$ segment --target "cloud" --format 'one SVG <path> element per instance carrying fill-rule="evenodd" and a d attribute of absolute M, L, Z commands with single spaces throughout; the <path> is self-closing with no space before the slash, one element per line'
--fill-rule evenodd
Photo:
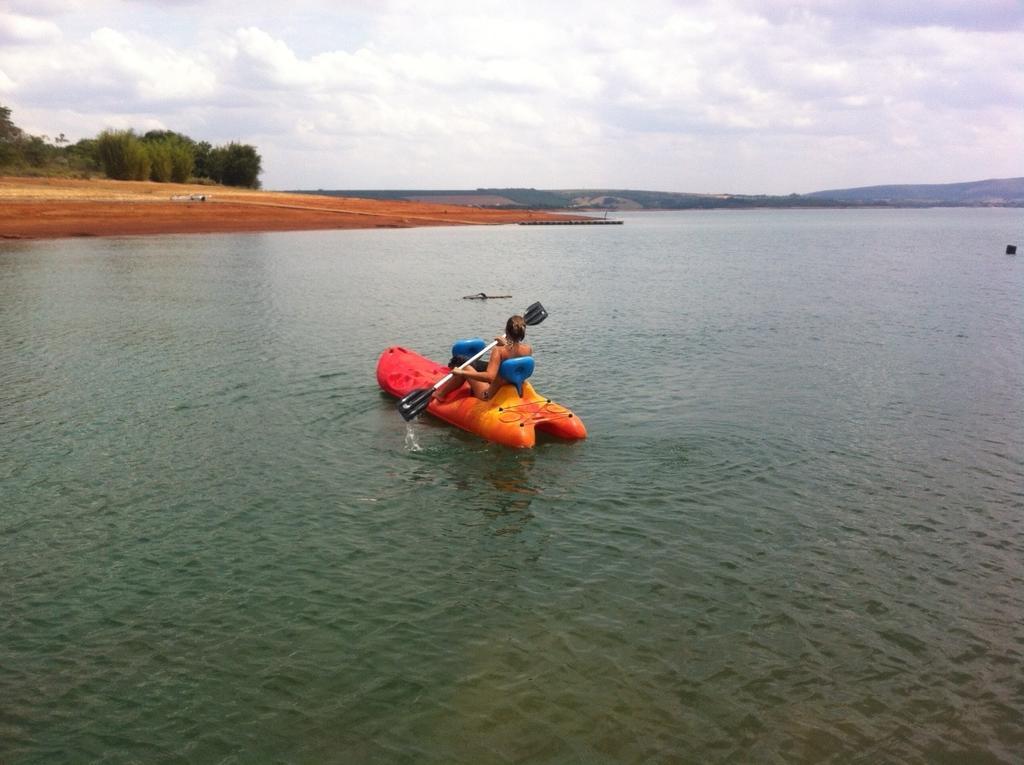
<path fill-rule="evenodd" d="M 0 63 L 13 85 L 10 89 L 17 97 L 29 93 L 33 104 L 60 106 L 74 101 L 82 110 L 116 110 L 131 114 L 176 104 L 201 102 L 215 91 L 216 76 L 206 64 L 204 55 L 170 48 L 153 39 L 119 32 L 109 27 L 102 27 L 91 33 L 87 39 L 57 47 L 38 46 L 19 55 L 0 53 Z"/>
<path fill-rule="evenodd" d="M 742 6 L 752 13 L 762 15 L 774 23 L 803 22 L 810 17 L 820 19 L 839 29 L 852 33 L 858 30 L 886 27 L 914 28 L 938 26 L 966 30 L 989 31 L 1002 31 L 1024 28 L 1024 6 L 1017 0 L 900 0 L 896 2 L 880 2 L 876 0 L 743 0 Z"/>
<path fill-rule="evenodd" d="M 19 26 L 22 43 L 0 46 L 0 90 L 16 115 L 32 114 L 31 131 L 77 136 L 97 123 L 169 127 L 212 142 L 240 140 L 256 144 L 265 158 L 266 186 L 325 186 L 582 185 L 646 186 L 679 190 L 787 191 L 887 181 L 896 166 L 905 182 L 957 180 L 983 175 L 1014 175 L 1024 152 L 1016 106 L 1024 100 L 1024 12 L 1018 2 L 928 0 L 886 4 L 855 0 L 653 0 L 638 5 L 595 0 L 580 14 L 542 2 L 506 3 L 454 0 L 443 5 L 406 1 L 333 4 L 294 0 L 283 17 L 278 3 L 254 0 L 244 6 L 215 0 L 203 3 L 201 15 L 190 2 L 99 1 L 83 5 L 50 1 L 41 12 L 16 11 L 37 26 Z"/>
<path fill-rule="evenodd" d="M 29 16 L 6 13 L 0 13 L 0 45 L 22 45 L 51 44 L 61 39 L 61 33 L 59 27 L 52 21 L 38 19 Z"/>
<path fill-rule="evenodd" d="M 253 27 L 238 29 L 227 49 L 228 59 L 233 63 L 237 71 L 238 80 L 252 87 L 289 88 L 304 88 L 317 85 L 317 70 L 307 62 L 300 61 L 283 41 L 275 39 L 262 30 Z"/>
<path fill-rule="evenodd" d="M 127 92 L 132 93 L 144 105 L 201 101 L 215 91 L 216 77 L 206 64 L 206 55 L 170 49 L 150 39 L 128 36 L 105 26 L 93 33 L 84 52 L 94 72 L 104 73 Z"/>

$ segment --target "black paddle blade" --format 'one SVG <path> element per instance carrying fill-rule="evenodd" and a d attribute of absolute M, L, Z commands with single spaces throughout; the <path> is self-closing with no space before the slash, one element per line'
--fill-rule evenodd
<path fill-rule="evenodd" d="M 422 388 L 414 390 L 398 401 L 397 406 L 398 410 L 402 416 L 407 422 L 412 420 L 426 410 L 430 402 L 433 391 L 433 388 Z"/>
<path fill-rule="evenodd" d="M 542 322 L 547 318 L 548 314 L 540 302 L 535 302 L 527 308 L 523 315 L 526 324 L 530 326 L 534 326 Z"/>

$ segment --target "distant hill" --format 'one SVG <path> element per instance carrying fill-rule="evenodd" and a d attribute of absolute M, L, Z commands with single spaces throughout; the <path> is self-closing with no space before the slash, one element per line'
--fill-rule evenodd
<path fill-rule="evenodd" d="M 566 207 L 569 202 L 568 198 L 559 192 L 541 191 L 530 188 L 503 188 L 497 189 L 480 188 L 473 190 L 417 190 L 413 189 L 399 190 L 324 190 L 296 190 L 296 193 L 303 193 L 382 200 L 400 200 L 499 208 L 560 209 Z"/>
<path fill-rule="evenodd" d="M 402 200 L 501 208 L 526 208 L 540 210 L 651 210 L 706 209 L 723 207 L 746 208 L 773 206 L 793 206 L 793 202 L 800 198 L 795 195 L 784 197 L 696 194 L 689 193 L 610 189 L 542 190 L 530 188 L 480 188 L 473 190 L 294 190 L 295 193 L 303 193 L 385 200 Z M 831 203 L 814 200 L 810 206 L 829 206 Z"/>
<path fill-rule="evenodd" d="M 958 183 L 923 185 L 886 185 L 818 191 L 803 196 L 807 198 L 859 203 L 967 205 L 996 205 L 1024 203 L 1024 178 L 1007 178 Z"/>
<path fill-rule="evenodd" d="M 937 185 L 893 185 L 819 191 L 801 195 L 793 194 L 783 196 L 728 194 L 706 194 L 618 189 L 581 189 L 541 190 L 530 188 L 480 188 L 471 190 L 297 190 L 304 193 L 386 200 L 402 200 L 499 208 L 525 208 L 541 210 L 589 210 L 594 211 L 784 208 L 816 208 L 862 206 L 918 207 L 935 206 L 1024 206 L 1024 177 Z"/>

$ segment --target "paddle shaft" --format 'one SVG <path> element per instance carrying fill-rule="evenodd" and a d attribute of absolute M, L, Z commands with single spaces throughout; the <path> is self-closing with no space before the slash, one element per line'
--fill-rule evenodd
<path fill-rule="evenodd" d="M 470 365 L 497 345 L 497 339 L 486 346 L 480 351 L 459 366 L 457 369 L 462 369 Z M 432 386 L 431 390 L 436 390 L 453 377 L 453 372 L 449 372 L 446 376 L 441 379 Z"/>

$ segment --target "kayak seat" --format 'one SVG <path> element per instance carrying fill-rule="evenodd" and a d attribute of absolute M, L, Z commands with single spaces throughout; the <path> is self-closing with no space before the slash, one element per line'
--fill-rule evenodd
<path fill-rule="evenodd" d="M 486 347 L 485 341 L 480 338 L 465 339 L 458 340 L 453 344 L 451 352 L 453 356 L 462 356 L 466 358 L 472 357 L 481 351 Z"/>
<path fill-rule="evenodd" d="M 518 358 L 506 359 L 500 364 L 499 373 L 502 378 L 515 386 L 520 397 L 523 395 L 523 384 L 528 377 L 533 373 L 535 365 L 533 356 L 523 356 Z"/>
<path fill-rule="evenodd" d="M 448 365 L 449 369 L 453 369 L 462 365 L 465 361 L 481 352 L 486 346 L 485 340 L 479 338 L 457 340 L 452 347 L 452 355 Z M 484 371 L 487 365 L 479 358 L 472 366 L 479 371 Z"/>

